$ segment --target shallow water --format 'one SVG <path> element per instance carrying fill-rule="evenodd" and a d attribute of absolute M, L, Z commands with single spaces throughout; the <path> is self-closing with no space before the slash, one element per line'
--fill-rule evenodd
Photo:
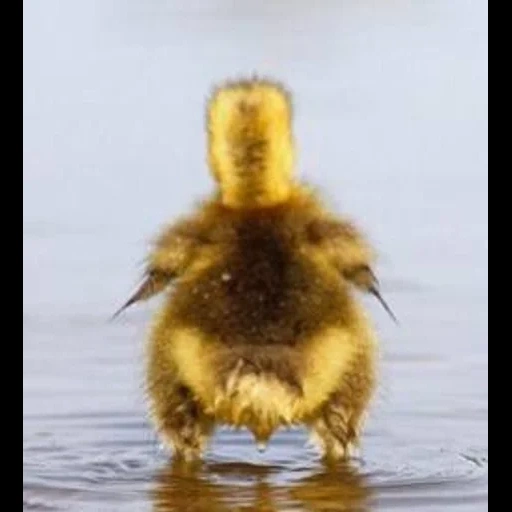
<path fill-rule="evenodd" d="M 118 511 L 222 510 L 487 511 L 488 482 L 487 293 L 487 4 L 483 1 L 326 0 L 317 2 L 250 1 L 81 0 L 65 2 L 34 0 L 24 3 L 24 510 Z M 146 421 L 142 387 L 142 351 L 146 326 L 156 302 L 131 310 L 114 323 L 107 320 L 136 283 L 147 242 L 161 224 L 179 214 L 211 187 L 204 165 L 203 107 L 205 94 L 213 82 L 256 70 L 285 81 L 295 94 L 300 174 L 318 184 L 334 206 L 360 220 L 381 252 L 380 274 L 386 297 L 401 321 L 395 327 L 376 303 L 366 300 L 379 330 L 382 351 L 381 384 L 365 433 L 361 457 L 342 467 L 324 468 L 301 430 L 280 433 L 260 455 L 245 432 L 219 431 L 204 463 L 198 467 L 172 466 Z"/>

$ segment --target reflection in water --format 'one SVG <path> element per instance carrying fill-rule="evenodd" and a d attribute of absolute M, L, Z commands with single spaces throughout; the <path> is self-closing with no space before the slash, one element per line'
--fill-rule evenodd
<path fill-rule="evenodd" d="M 344 464 L 323 468 L 314 474 L 287 485 L 270 482 L 272 475 L 278 468 L 248 464 L 230 463 L 217 464 L 205 463 L 189 464 L 177 462 L 172 462 L 158 473 L 152 493 L 154 512 L 187 511 L 205 511 L 218 512 L 236 509 L 243 510 L 274 511 L 299 508 L 314 511 L 334 510 L 358 512 L 370 512 L 369 504 L 370 490 L 367 486 L 364 478 L 355 467 Z"/>

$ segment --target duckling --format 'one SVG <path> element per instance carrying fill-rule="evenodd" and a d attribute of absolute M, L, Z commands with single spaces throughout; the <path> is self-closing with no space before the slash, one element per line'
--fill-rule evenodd
<path fill-rule="evenodd" d="M 151 418 L 161 439 L 180 459 L 200 459 L 216 425 L 223 424 L 250 429 L 258 446 L 263 448 L 277 428 L 301 424 L 310 430 L 327 459 L 346 458 L 359 441 L 364 416 L 375 390 L 377 344 L 372 326 L 354 293 L 357 289 L 373 294 L 387 307 L 379 293 L 373 269 L 375 254 L 365 237 L 351 221 L 339 218 L 324 205 L 317 193 L 294 177 L 295 156 L 290 93 L 278 82 L 255 78 L 221 84 L 209 98 L 207 109 L 208 163 L 217 189 L 192 212 L 163 230 L 150 251 L 142 285 L 121 309 L 169 290 L 165 303 L 156 316 L 147 343 L 146 383 Z"/>

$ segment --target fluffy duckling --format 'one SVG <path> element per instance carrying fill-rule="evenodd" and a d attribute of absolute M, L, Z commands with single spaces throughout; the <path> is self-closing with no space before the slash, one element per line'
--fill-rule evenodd
<path fill-rule="evenodd" d="M 294 178 L 294 147 L 290 98 L 284 87 L 270 81 L 255 79 L 223 84 L 211 96 L 207 110 L 209 168 L 218 186 L 214 194 L 193 212 L 164 230 L 149 255 L 144 282 L 123 308 L 167 290 L 172 282 L 173 288 L 157 317 L 148 340 L 147 385 L 152 420 L 162 439 L 180 458 L 199 459 L 217 423 L 248 428 L 261 448 L 279 427 L 302 423 L 315 435 L 326 458 L 344 458 L 359 439 L 363 416 L 375 387 L 376 346 L 372 329 L 353 292 L 356 288 L 373 294 L 382 301 L 372 269 L 374 253 L 356 226 L 327 210 L 317 196 Z"/>

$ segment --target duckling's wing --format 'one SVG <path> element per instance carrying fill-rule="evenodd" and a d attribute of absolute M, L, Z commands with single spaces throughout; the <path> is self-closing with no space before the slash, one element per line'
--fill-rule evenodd
<path fill-rule="evenodd" d="M 128 300 L 124 305 L 115 312 L 111 318 L 112 320 L 118 316 L 126 309 L 137 302 L 148 299 L 164 290 L 169 284 L 174 276 L 172 276 L 164 272 L 155 270 L 151 270 L 147 274 L 144 280 L 137 290 Z"/>
<path fill-rule="evenodd" d="M 374 286 L 369 289 L 369 292 L 377 298 L 377 299 L 394 322 L 397 324 L 399 323 L 397 318 L 390 307 L 384 299 L 379 290 L 376 286 Z"/>
<path fill-rule="evenodd" d="M 384 299 L 380 291 L 380 284 L 375 274 L 369 265 L 363 264 L 350 269 L 345 270 L 344 277 L 350 282 L 358 288 L 371 294 L 377 299 L 395 323 L 398 324 L 398 320 L 388 304 Z"/>

